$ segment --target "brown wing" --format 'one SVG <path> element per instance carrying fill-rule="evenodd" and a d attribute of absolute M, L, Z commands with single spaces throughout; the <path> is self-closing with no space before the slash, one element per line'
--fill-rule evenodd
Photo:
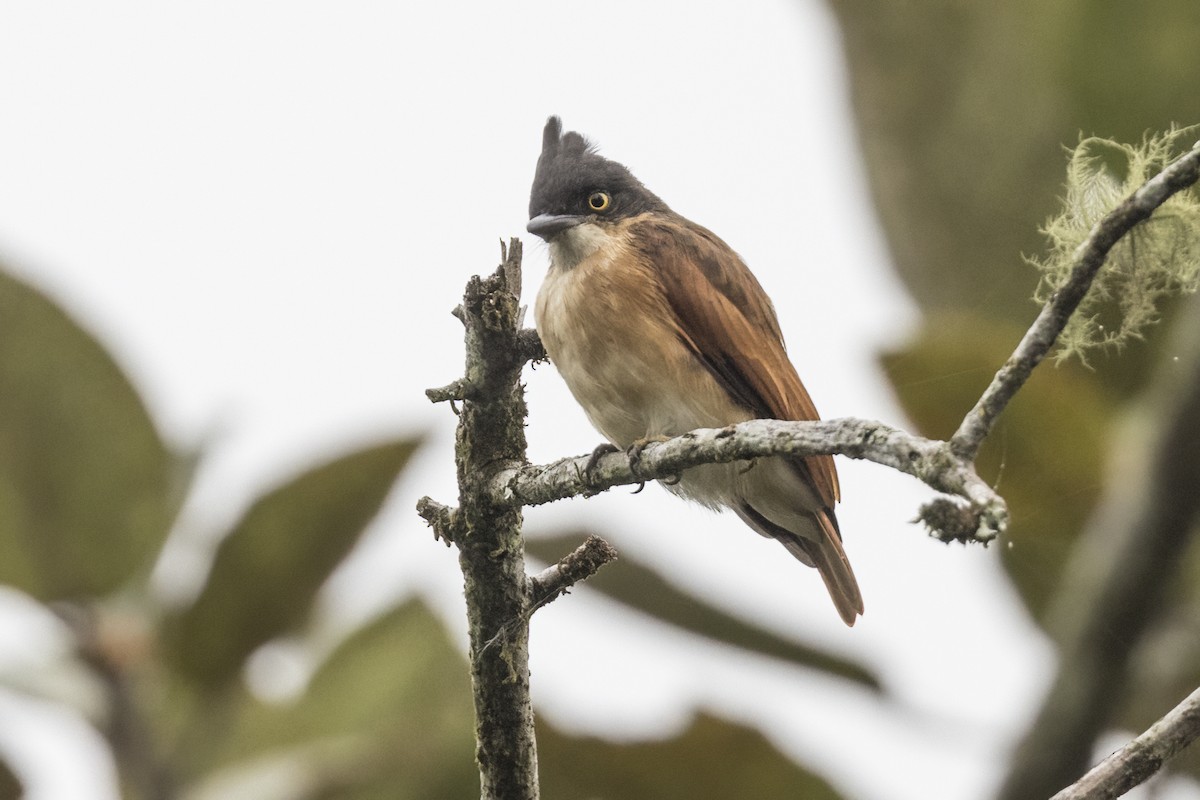
<path fill-rule="evenodd" d="M 758 417 L 800 421 L 820 419 L 816 409 L 787 355 L 773 304 L 741 258 L 713 233 L 678 216 L 667 219 L 647 219 L 637 222 L 632 238 L 648 263 L 655 269 L 682 330 L 684 341 L 738 403 Z M 829 509 L 841 497 L 832 456 L 817 456 L 791 461 Z"/>

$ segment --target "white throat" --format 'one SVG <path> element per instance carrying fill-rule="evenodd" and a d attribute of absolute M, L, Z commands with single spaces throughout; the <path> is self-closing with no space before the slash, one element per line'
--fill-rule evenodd
<path fill-rule="evenodd" d="M 601 226 L 591 222 L 585 222 L 564 231 L 549 243 L 550 257 L 553 266 L 562 270 L 570 270 L 611 241 L 612 233 Z"/>

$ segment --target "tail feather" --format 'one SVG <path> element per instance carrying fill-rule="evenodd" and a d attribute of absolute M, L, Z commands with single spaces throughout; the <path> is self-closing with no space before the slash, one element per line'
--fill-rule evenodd
<path fill-rule="evenodd" d="M 842 546 L 837 526 L 830 511 L 822 509 L 811 515 L 820 530 L 820 538 L 816 539 L 790 531 L 772 522 L 747 504 L 736 510 L 739 516 L 751 527 L 765 536 L 776 539 L 798 560 L 817 569 L 842 620 L 849 626 L 853 626 L 858 616 L 864 612 L 863 599 L 851 566 Z"/>

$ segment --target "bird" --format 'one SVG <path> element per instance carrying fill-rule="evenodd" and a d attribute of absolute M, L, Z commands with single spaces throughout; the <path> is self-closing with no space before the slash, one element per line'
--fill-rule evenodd
<path fill-rule="evenodd" d="M 561 118 L 552 115 L 546 122 L 530 195 L 528 231 L 547 242 L 550 264 L 535 301 L 535 325 L 547 355 L 592 424 L 616 449 L 631 450 L 699 428 L 723 427 L 753 419 L 816 420 L 820 416 L 788 356 L 773 303 L 739 255 L 714 233 L 674 212 L 621 164 L 600 155 L 596 146 L 579 132 L 564 132 Z M 850 627 L 863 612 L 862 595 L 843 546 L 834 506 L 840 499 L 839 481 L 832 456 L 775 457 L 685 469 L 668 491 L 712 509 L 731 509 L 751 530 L 779 542 L 795 559 L 819 571 L 841 619 Z"/>

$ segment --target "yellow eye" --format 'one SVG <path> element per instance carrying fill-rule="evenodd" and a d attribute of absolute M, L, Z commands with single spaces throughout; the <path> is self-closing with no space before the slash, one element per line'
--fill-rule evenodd
<path fill-rule="evenodd" d="M 611 204 L 611 200 L 610 195 L 604 192 L 594 192 L 588 198 L 588 205 L 590 209 L 597 212 L 601 212 L 607 210 Z"/>

